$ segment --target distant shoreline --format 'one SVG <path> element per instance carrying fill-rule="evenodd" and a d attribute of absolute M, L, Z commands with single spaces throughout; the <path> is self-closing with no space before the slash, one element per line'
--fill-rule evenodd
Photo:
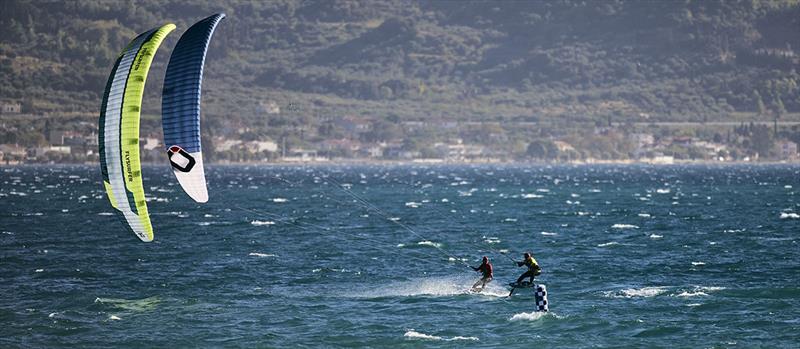
<path fill-rule="evenodd" d="M 420 165 L 443 166 L 488 165 L 498 165 L 502 166 L 515 165 L 547 166 L 574 165 L 580 166 L 593 165 L 639 165 L 662 166 L 691 165 L 712 165 L 716 166 L 739 165 L 771 166 L 776 165 L 800 165 L 800 160 L 788 161 L 725 161 L 685 160 L 675 160 L 669 163 L 623 160 L 570 161 L 468 161 L 461 162 L 453 161 L 428 161 L 400 160 L 336 160 L 332 161 L 313 161 L 301 162 L 297 161 L 275 162 L 262 162 L 258 161 L 242 162 L 209 162 L 204 165 L 213 167 L 258 166 L 270 167 L 275 166 L 314 166 L 367 165 Z M 54 166 L 77 166 L 81 165 L 92 166 L 99 166 L 98 162 L 89 162 L 65 163 L 28 163 L 10 164 L 0 163 L 0 168 L 27 167 Z M 143 167 L 163 166 L 169 167 L 168 163 L 144 162 Z"/>

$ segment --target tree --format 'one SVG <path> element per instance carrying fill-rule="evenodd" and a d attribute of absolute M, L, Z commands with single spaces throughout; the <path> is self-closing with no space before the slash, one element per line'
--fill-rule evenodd
<path fill-rule="evenodd" d="M 756 104 L 758 115 L 761 116 L 766 115 L 766 108 L 762 98 L 760 94 L 757 90 L 753 91 L 755 101 L 756 99 Z"/>
<path fill-rule="evenodd" d="M 770 152 L 773 147 L 774 141 L 766 125 L 753 125 L 751 132 L 751 147 L 753 151 L 757 153 L 760 157 L 764 157 L 769 156 Z"/>
<path fill-rule="evenodd" d="M 527 150 L 527 155 L 533 158 L 538 159 L 548 159 L 548 160 L 557 158 L 558 154 L 558 148 L 552 141 L 539 139 L 540 140 L 535 140 L 528 145 Z"/>

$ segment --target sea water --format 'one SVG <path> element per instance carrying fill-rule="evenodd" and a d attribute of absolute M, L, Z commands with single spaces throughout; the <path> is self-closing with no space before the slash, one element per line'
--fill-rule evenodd
<path fill-rule="evenodd" d="M 543 165 L 491 166 L 343 166 L 207 166 L 210 202 L 198 205 L 183 193 L 167 166 L 144 167 L 144 184 L 156 240 L 145 244 L 128 232 L 103 191 L 98 167 L 83 166 L 0 167 L 0 347 L 132 347 L 497 347 L 796 348 L 800 343 L 800 174 L 799 166 L 551 166 Z M 532 294 L 520 289 L 510 298 L 506 284 L 525 271 L 514 264 L 526 250 L 532 252 L 544 270 L 536 281 L 547 285 L 550 313 L 535 313 Z M 495 279 L 482 293 L 468 291 L 479 275 L 467 267 L 477 265 L 484 254 L 494 263 Z"/>

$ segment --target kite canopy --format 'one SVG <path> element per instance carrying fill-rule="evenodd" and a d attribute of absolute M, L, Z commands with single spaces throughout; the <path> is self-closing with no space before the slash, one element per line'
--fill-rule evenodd
<path fill-rule="evenodd" d="M 200 114 L 201 88 L 204 64 L 208 45 L 218 23 L 225 18 L 225 14 L 219 13 L 206 18 L 192 25 L 181 37 L 171 55 L 164 81 L 162 96 L 162 122 L 164 142 L 173 171 L 184 191 L 195 201 L 203 203 L 208 201 L 208 195 L 201 151 Z"/>
<path fill-rule="evenodd" d="M 130 229 L 143 241 L 148 242 L 153 240 L 153 231 L 147 208 L 142 181 L 139 148 L 140 113 L 145 83 L 153 57 L 164 38 L 175 28 L 175 24 L 167 24 L 143 33 L 132 40 L 119 56 L 113 67 L 106 86 L 102 103 L 99 126 L 99 150 L 102 175 L 105 189 L 113 207 L 121 212 Z"/>

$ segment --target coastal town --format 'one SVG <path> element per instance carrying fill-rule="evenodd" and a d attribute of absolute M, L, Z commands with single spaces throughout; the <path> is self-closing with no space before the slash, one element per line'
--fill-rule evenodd
<path fill-rule="evenodd" d="M 505 127 L 497 122 L 459 121 L 401 121 L 375 117 L 341 116 L 317 120 L 315 125 L 301 125 L 283 129 L 275 136 L 266 135 L 254 125 L 229 125 L 203 137 L 204 152 L 212 163 L 265 163 L 402 161 L 406 162 L 453 163 L 487 163 L 521 161 L 588 163 L 616 162 L 623 163 L 729 162 L 798 161 L 798 123 L 714 123 L 693 125 L 699 131 L 687 133 L 687 128 L 666 128 L 655 125 L 611 122 L 577 130 L 550 127 L 546 124 L 528 121 L 507 122 Z M 0 107 L 0 163 L 7 165 L 44 163 L 93 163 L 99 160 L 97 125 L 90 115 L 41 115 L 25 113 L 20 101 L 1 101 Z M 144 162 L 161 162 L 165 147 L 159 127 L 152 123 L 145 123 L 140 138 L 141 155 Z M 281 108 L 273 102 L 258 110 L 267 115 L 281 113 Z M 529 135 L 521 140 L 519 134 Z M 71 120 L 68 124 L 58 120 Z"/>

